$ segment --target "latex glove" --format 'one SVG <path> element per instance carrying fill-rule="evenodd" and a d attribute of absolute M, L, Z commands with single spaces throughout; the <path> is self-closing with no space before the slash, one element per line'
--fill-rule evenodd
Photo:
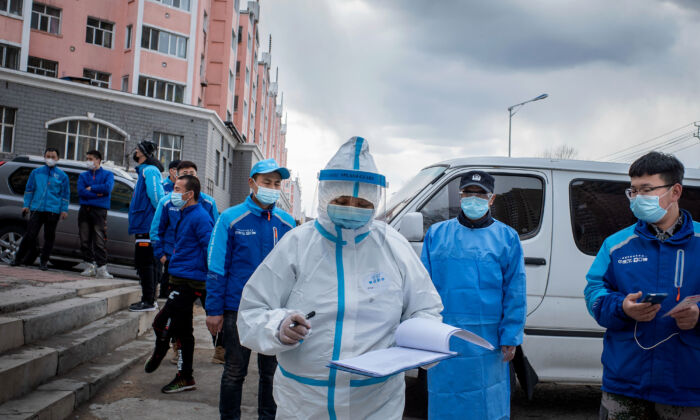
<path fill-rule="evenodd" d="M 622 305 L 623 311 L 631 318 L 639 322 L 648 322 L 654 319 L 661 307 L 660 303 L 652 305 L 650 302 L 642 303 L 635 302 L 640 298 L 641 298 L 643 293 L 639 291 L 640 292 L 628 294 L 625 298 Z"/>
<path fill-rule="evenodd" d="M 304 314 L 296 312 L 287 316 L 281 323 L 279 327 L 278 334 L 280 342 L 287 345 L 293 345 L 304 339 L 311 329 L 311 325 L 307 319 L 306 321 Z M 293 322 L 297 324 L 293 328 L 292 326 Z"/>

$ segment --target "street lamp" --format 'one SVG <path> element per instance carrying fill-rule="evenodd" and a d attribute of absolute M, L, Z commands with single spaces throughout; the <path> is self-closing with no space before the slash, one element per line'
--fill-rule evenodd
<path fill-rule="evenodd" d="M 509 113 L 509 126 L 508 149 L 508 157 L 511 157 L 511 134 L 512 120 L 512 116 L 516 114 L 518 109 L 524 105 L 528 103 L 544 99 L 548 97 L 548 94 L 544 93 L 534 98 L 520 103 L 509 107 L 508 109 Z"/>

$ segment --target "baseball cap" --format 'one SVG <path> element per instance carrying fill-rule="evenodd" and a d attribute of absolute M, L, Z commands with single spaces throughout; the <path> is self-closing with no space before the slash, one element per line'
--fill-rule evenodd
<path fill-rule="evenodd" d="M 468 172 L 461 177 L 460 182 L 460 191 L 467 187 L 472 186 L 478 186 L 485 190 L 488 193 L 493 193 L 495 180 L 493 176 L 483 171 L 476 170 Z"/>
<path fill-rule="evenodd" d="M 275 160 L 271 158 L 259 161 L 252 168 L 250 174 L 251 179 L 255 175 L 261 173 L 265 173 L 278 172 L 282 179 L 288 179 L 290 176 L 288 169 L 279 166 Z"/>

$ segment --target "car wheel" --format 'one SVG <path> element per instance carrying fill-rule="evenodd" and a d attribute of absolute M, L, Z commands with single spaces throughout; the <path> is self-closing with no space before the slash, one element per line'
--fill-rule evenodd
<path fill-rule="evenodd" d="M 14 259 L 23 235 L 25 231 L 21 226 L 7 226 L 0 228 L 0 261 L 9 264 Z"/>

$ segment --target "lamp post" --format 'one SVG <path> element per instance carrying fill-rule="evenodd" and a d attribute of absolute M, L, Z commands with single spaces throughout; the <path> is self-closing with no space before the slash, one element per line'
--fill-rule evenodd
<path fill-rule="evenodd" d="M 518 109 L 528 103 L 544 99 L 548 97 L 548 94 L 544 93 L 534 98 L 520 103 L 509 107 L 508 109 L 509 113 L 509 124 L 508 147 L 508 157 L 511 157 L 511 134 L 512 120 L 512 116 L 516 114 Z"/>

